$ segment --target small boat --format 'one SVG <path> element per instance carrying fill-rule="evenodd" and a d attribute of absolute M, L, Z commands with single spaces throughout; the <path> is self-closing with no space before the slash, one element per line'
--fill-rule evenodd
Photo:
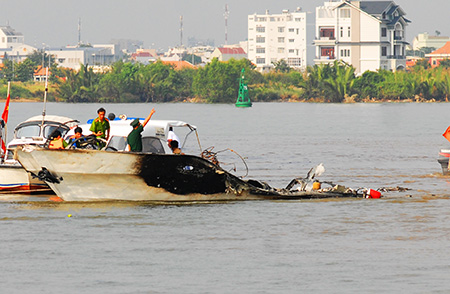
<path fill-rule="evenodd" d="M 113 200 L 175 202 L 246 200 L 281 199 L 305 199 L 347 197 L 363 197 L 367 195 L 332 183 L 328 189 L 321 188 L 315 178 L 323 172 L 324 168 L 320 165 L 310 171 L 306 178 L 294 178 L 284 189 L 273 188 L 266 183 L 255 180 L 245 180 L 223 169 L 216 159 L 211 159 L 211 153 L 202 152 L 196 126 L 180 121 L 150 120 L 142 133 L 143 152 L 127 152 L 126 138 L 131 129 L 130 120 L 111 121 L 111 136 L 104 150 L 92 150 L 96 148 L 51 150 L 38 146 L 23 146 L 17 149 L 17 158 L 25 169 L 45 181 L 60 198 L 66 201 L 98 201 Z M 183 153 L 194 152 L 195 147 L 187 143 L 187 139 L 192 133 L 196 133 L 196 138 L 201 155 L 190 154 L 178 155 L 172 154 L 167 143 L 168 130 L 172 127 L 182 140 L 181 144 Z"/>
<path fill-rule="evenodd" d="M 66 134 L 71 128 L 78 124 L 78 121 L 71 118 L 52 115 L 46 115 L 43 122 L 42 115 L 38 115 L 30 118 L 16 126 L 13 140 L 8 143 L 6 151 L 0 163 L 0 192 L 16 192 L 20 191 L 37 192 L 44 190 L 50 191 L 49 187 L 42 181 L 31 176 L 20 164 L 14 157 L 14 152 L 17 147 L 25 145 L 44 146 L 48 137 L 54 130 L 58 129 L 62 134 Z"/>
<path fill-rule="evenodd" d="M 443 175 L 448 175 L 450 174 L 449 163 L 450 153 L 450 149 L 441 149 L 439 153 L 439 157 L 437 160 L 439 164 L 440 164 L 442 169 Z"/>
<path fill-rule="evenodd" d="M 245 80 L 245 69 L 243 68 L 241 72 L 241 74 L 239 84 L 239 90 L 238 97 L 236 103 L 236 107 L 251 107 L 252 103 L 249 97 L 248 90 L 248 86 Z"/>
<path fill-rule="evenodd" d="M 450 173 L 450 165 L 449 161 L 450 157 L 450 149 L 440 149 L 439 156 L 439 157 L 437 160 L 439 164 L 440 164 L 442 169 L 443 175 L 449 175 Z M 449 141 L 450 141 L 450 125 L 443 134 L 444 137 Z"/>

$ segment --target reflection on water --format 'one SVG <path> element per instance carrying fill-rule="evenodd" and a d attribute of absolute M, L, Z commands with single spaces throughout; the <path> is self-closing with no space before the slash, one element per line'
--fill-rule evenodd
<path fill-rule="evenodd" d="M 436 159 L 439 148 L 449 145 L 441 135 L 450 122 L 442 121 L 449 109 L 448 104 L 406 104 L 334 105 L 290 103 L 255 104 L 251 109 L 237 109 L 232 105 L 150 104 L 120 104 L 102 105 L 109 111 L 145 116 L 153 106 L 157 110 L 153 119 L 180 119 L 198 126 L 202 147 L 215 146 L 218 151 L 229 147 L 245 158 L 249 168 L 249 177 L 265 181 L 276 187 L 284 187 L 292 178 L 306 175 L 311 167 L 323 162 L 327 171 L 320 179 L 356 188 L 404 187 L 411 189 L 404 192 L 386 192 L 383 199 L 335 199 L 299 201 L 267 201 L 167 204 L 147 202 L 109 202 L 69 203 L 48 201 L 54 195 L 41 195 L 36 198 L 25 195 L 0 195 L 0 219 L 2 264 L 2 293 L 70 292 L 105 293 L 339 293 L 450 293 L 448 278 L 450 253 L 447 249 L 450 237 L 450 178 L 442 176 Z M 94 117 L 99 105 L 50 103 L 46 113 L 76 117 L 83 121 Z M 40 112 L 34 103 L 12 103 L 10 111 L 12 125 Z M 244 172 L 236 160 L 237 173 Z"/>

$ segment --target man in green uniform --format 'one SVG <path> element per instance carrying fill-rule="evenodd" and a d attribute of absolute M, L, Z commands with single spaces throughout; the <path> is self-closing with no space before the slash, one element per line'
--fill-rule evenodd
<path fill-rule="evenodd" d="M 100 138 L 106 140 L 109 138 L 110 126 L 109 122 L 107 118 L 105 118 L 105 114 L 106 112 L 104 108 L 99 108 L 97 112 L 98 113 L 98 117 L 93 121 L 89 130 L 98 138 Z M 105 144 L 101 142 L 99 146 L 100 147 L 104 147 Z"/>
<path fill-rule="evenodd" d="M 142 136 L 141 134 L 144 129 L 144 128 L 155 112 L 154 108 L 153 108 L 150 113 L 148 117 L 144 120 L 143 124 L 140 124 L 139 119 L 137 118 L 131 122 L 130 126 L 131 125 L 133 129 L 129 134 L 127 138 L 127 142 L 129 146 L 129 150 L 133 152 L 141 152 L 142 150 Z"/>

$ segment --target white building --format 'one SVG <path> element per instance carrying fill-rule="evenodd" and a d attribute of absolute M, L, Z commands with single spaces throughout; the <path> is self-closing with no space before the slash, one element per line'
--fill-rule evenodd
<path fill-rule="evenodd" d="M 16 31 L 9 26 L 0 26 L 0 55 L 2 59 L 7 58 L 16 62 L 20 62 L 27 58 L 28 55 L 33 53 L 37 49 L 33 47 L 25 44 L 24 43 L 24 37 L 22 33 Z"/>
<path fill-rule="evenodd" d="M 392 1 L 342 1 L 336 2 L 330 1 L 321 6 L 316 8 L 316 37 L 314 43 L 316 50 L 315 64 L 330 63 L 336 60 L 341 60 L 354 66 L 358 75 L 368 70 L 374 71 L 378 69 L 395 70 L 405 69 L 406 65 L 405 47 L 407 43 L 405 39 L 405 32 L 408 20 L 404 18 L 405 12 Z"/>
<path fill-rule="evenodd" d="M 239 47 L 232 48 L 226 47 L 219 47 L 215 49 L 211 55 L 211 59 L 216 58 L 220 61 L 227 61 L 231 59 L 235 59 L 237 60 L 245 58 L 247 58 L 247 55 L 243 49 Z"/>
<path fill-rule="evenodd" d="M 287 10 L 283 10 L 282 14 L 269 14 L 268 10 L 265 14 L 254 14 L 248 16 L 248 59 L 257 65 L 257 69 L 262 71 L 269 70 L 274 67 L 273 63 L 277 62 L 284 59 L 291 68 L 301 69 L 306 67 L 306 50 L 307 46 L 306 35 L 306 13 L 297 8 L 296 12 L 290 12 Z"/>
<path fill-rule="evenodd" d="M 450 41 L 450 37 L 446 36 L 430 36 L 427 32 L 419 34 L 413 39 L 412 45 L 413 43 L 413 50 L 419 50 L 422 48 L 433 48 L 438 49 L 442 47 L 449 41 Z"/>
<path fill-rule="evenodd" d="M 122 52 L 117 50 L 113 44 L 107 44 L 105 45 L 94 45 L 91 47 L 68 46 L 64 48 L 54 48 L 46 49 L 46 53 L 52 56 L 58 64 L 59 67 L 70 68 L 75 70 L 79 70 L 82 64 L 86 66 L 96 66 L 101 68 L 110 64 L 122 58 Z"/>

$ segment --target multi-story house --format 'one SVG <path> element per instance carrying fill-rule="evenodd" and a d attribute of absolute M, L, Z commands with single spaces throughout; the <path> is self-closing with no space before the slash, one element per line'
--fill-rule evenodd
<path fill-rule="evenodd" d="M 336 2 L 332 1 L 326 2 L 321 6 L 316 8 L 316 37 L 314 43 L 316 50 L 315 64 L 331 63 L 335 60 L 341 60 L 355 67 L 357 75 L 368 70 L 375 71 L 379 69 L 392 70 L 398 70 L 405 69 L 406 65 L 405 46 L 409 43 L 405 42 L 405 28 L 410 21 L 405 18 L 405 12 L 392 1 L 341 1 Z"/>
<path fill-rule="evenodd" d="M 300 69 L 306 67 L 306 50 L 307 46 L 306 39 L 306 13 L 297 8 L 293 13 L 287 10 L 283 10 L 282 14 L 269 14 L 269 10 L 264 14 L 254 14 L 248 16 L 248 59 L 254 63 L 260 71 L 264 71 L 269 70 L 274 67 L 274 63 L 285 60 L 288 65 L 293 68 Z"/>
<path fill-rule="evenodd" d="M 25 44 L 24 43 L 24 37 L 22 33 L 16 31 L 9 26 L 0 26 L 0 58 L 2 59 L 6 58 L 18 62 L 22 61 L 27 58 L 28 55 L 33 53 L 37 49 L 33 47 Z"/>

